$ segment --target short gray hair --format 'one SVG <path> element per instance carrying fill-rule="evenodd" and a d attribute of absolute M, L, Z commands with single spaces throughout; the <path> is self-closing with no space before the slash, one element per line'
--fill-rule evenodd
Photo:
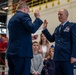
<path fill-rule="evenodd" d="M 63 9 L 65 14 L 66 14 L 67 17 L 69 15 L 68 10 L 64 9 Z"/>
<path fill-rule="evenodd" d="M 23 1 L 19 3 L 18 8 L 19 9 L 21 9 L 27 6 L 30 6 L 25 2 Z"/>

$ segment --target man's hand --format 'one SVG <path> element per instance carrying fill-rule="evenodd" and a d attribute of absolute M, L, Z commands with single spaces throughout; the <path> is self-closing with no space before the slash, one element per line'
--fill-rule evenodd
<path fill-rule="evenodd" d="M 38 72 L 34 72 L 34 74 L 32 75 L 38 75 Z"/>
<path fill-rule="evenodd" d="M 72 57 L 71 58 L 71 63 L 75 63 L 76 62 L 76 58 Z"/>
<path fill-rule="evenodd" d="M 37 8 L 34 13 L 34 16 L 37 18 L 41 17 L 40 16 L 39 10 Z"/>
<path fill-rule="evenodd" d="M 43 27 L 44 30 L 46 28 L 48 23 L 47 20 L 44 20 Z"/>

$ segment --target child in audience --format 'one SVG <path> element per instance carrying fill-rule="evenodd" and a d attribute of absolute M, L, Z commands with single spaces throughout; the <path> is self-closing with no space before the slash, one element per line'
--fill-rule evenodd
<path fill-rule="evenodd" d="M 49 53 L 47 58 L 48 59 L 44 60 L 43 64 L 44 62 L 44 66 L 42 71 L 42 75 L 54 75 L 55 71 L 55 65 L 53 60 L 54 48 L 54 47 L 53 44 L 49 50 Z"/>
<path fill-rule="evenodd" d="M 41 75 L 41 73 L 43 65 L 43 60 L 42 55 L 38 53 L 39 46 L 38 41 L 37 43 L 36 41 L 32 43 L 33 53 L 33 58 L 31 60 L 31 75 Z"/>

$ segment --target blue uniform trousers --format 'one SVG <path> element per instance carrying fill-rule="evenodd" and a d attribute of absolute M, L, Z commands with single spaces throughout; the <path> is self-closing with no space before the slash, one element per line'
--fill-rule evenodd
<path fill-rule="evenodd" d="M 19 57 L 11 57 L 7 58 L 9 66 L 8 64 L 9 68 L 9 70 L 8 75 L 30 75 L 30 68 L 31 62 L 31 58 Z"/>
<path fill-rule="evenodd" d="M 56 70 L 55 68 L 56 72 L 55 70 L 55 75 L 75 75 L 73 73 L 73 69 L 74 65 L 73 64 L 69 64 L 71 63 L 67 61 L 59 61 L 55 62 L 55 64 Z"/>

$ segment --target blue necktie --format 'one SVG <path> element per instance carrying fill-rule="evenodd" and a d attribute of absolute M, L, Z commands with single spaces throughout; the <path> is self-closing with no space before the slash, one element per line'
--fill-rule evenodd
<path fill-rule="evenodd" d="M 60 34 L 63 30 L 63 27 L 65 26 L 61 25 L 60 28 Z"/>
<path fill-rule="evenodd" d="M 61 25 L 61 29 L 62 31 L 64 26 L 62 25 Z"/>

